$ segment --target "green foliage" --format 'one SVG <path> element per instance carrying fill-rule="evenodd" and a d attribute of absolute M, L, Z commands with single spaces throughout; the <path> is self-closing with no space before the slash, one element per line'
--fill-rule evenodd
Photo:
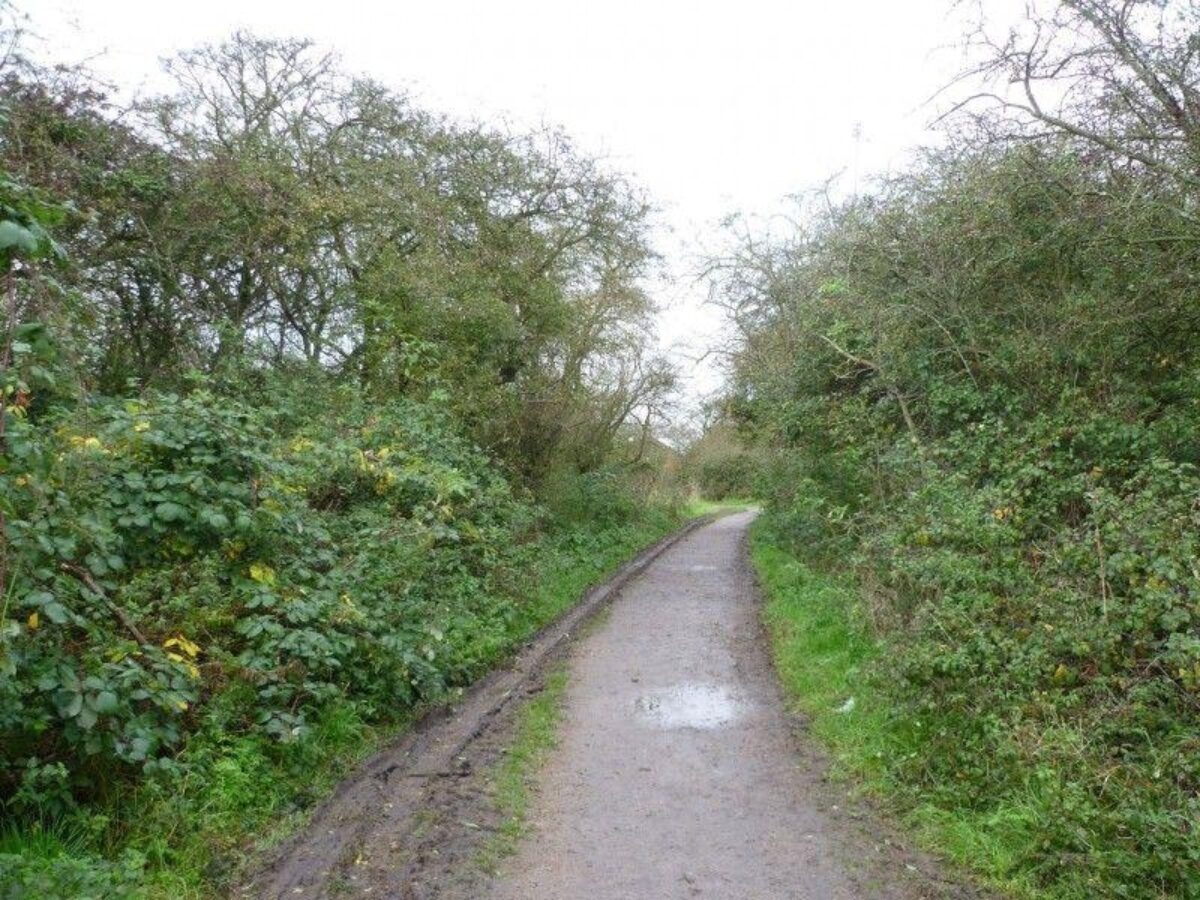
<path fill-rule="evenodd" d="M 10 436 L 18 490 L 9 519 L 9 559 L 13 574 L 0 655 L 6 673 L 0 717 L 12 784 L 53 762 L 68 761 L 89 782 L 129 765 L 149 772 L 165 765 L 193 721 L 192 707 L 217 681 L 251 684 L 257 696 L 255 725 L 285 740 L 303 733 L 308 715 L 338 696 L 354 695 L 362 704 L 415 702 L 468 679 L 490 658 L 464 645 L 456 656 L 439 653 L 448 633 L 504 630 L 493 586 L 505 574 L 505 548 L 533 521 L 480 454 L 445 434 L 445 423 L 406 404 L 323 419 L 319 426 L 282 435 L 251 408 L 201 392 L 182 398 L 163 394 L 121 404 L 104 402 L 37 423 L 23 422 Z M 353 556 L 338 553 L 354 535 L 365 545 Z"/>
<path fill-rule="evenodd" d="M 717 501 L 755 496 L 763 489 L 764 459 L 761 453 L 745 444 L 730 421 L 719 421 L 710 425 L 699 438 L 691 443 L 683 458 L 683 476 L 698 494 L 708 500 Z"/>
<path fill-rule="evenodd" d="M 508 482 L 479 450 L 455 434 L 452 420 L 434 407 L 408 402 L 368 403 L 326 378 L 268 389 L 255 408 L 201 389 L 184 396 L 153 394 L 122 402 L 99 400 L 19 425 L 11 434 L 18 482 L 8 527 L 13 579 L 0 633 L 0 745 L 5 812 L 31 829 L 96 827 L 107 845 L 138 852 L 148 868 L 138 881 L 166 891 L 176 871 L 192 891 L 211 863 L 220 878 L 244 851 L 244 836 L 285 812 L 301 810 L 380 734 L 475 679 L 536 629 L 566 608 L 593 579 L 678 521 L 671 509 L 651 513 L 634 503 L 617 472 L 575 478 L 565 507 L 549 516 Z M 121 895 L 103 879 L 135 875 L 87 862 L 95 840 L 30 863 L 10 859 L 15 880 L 94 878 L 96 896 Z M 204 838 L 171 838 L 184 820 Z"/>
<path fill-rule="evenodd" d="M 877 677 L 881 651 L 885 649 L 868 632 L 862 593 L 853 582 L 812 568 L 778 545 L 787 532 L 771 517 L 760 517 L 752 528 L 751 543 L 754 565 L 766 596 L 764 612 L 776 665 L 788 699 L 803 711 L 812 733 L 830 748 L 835 775 L 852 778 L 876 798 L 904 815 L 906 823 L 942 855 L 981 874 L 1007 894 L 1023 897 L 1039 896 L 1019 863 L 1033 837 L 1032 828 L 1044 817 L 1052 817 L 1056 810 L 1021 796 L 1006 798 L 981 811 L 926 796 L 896 774 L 895 761 L 918 757 L 927 737 L 927 722 L 897 717 L 886 677 Z"/>
<path fill-rule="evenodd" d="M 590 582 L 679 521 L 678 503 L 647 448 L 651 421 L 673 381 L 669 367 L 652 352 L 651 303 L 637 285 L 650 263 L 646 204 L 633 184 L 578 151 L 557 131 L 521 136 L 453 124 L 367 79 L 349 77 L 308 42 L 238 35 L 171 60 L 172 92 L 117 114 L 86 70 L 40 69 L 23 58 L 10 22 L 0 69 L 0 710 L 0 803 L 8 829 L 0 846 L 0 897 L 200 897 L 223 889 L 259 839 L 293 828 L 342 774 L 422 710 L 454 696 L 574 601 Z"/>
<path fill-rule="evenodd" d="M 191 374 L 315 366 L 351 378 L 378 397 L 441 398 L 476 441 L 533 480 L 567 459 L 582 470 L 602 465 L 634 408 L 659 405 L 674 380 L 669 367 L 653 350 L 650 300 L 637 285 L 653 261 L 647 239 L 648 205 L 631 181 L 580 152 L 558 131 L 519 135 L 455 124 L 369 79 L 351 77 L 309 41 L 261 38 L 238 32 L 222 42 L 181 53 L 167 63 L 170 91 L 117 115 L 87 71 L 57 68 L 49 72 L 7 56 L 0 70 L 0 170 L 23 173 L 23 182 L 0 181 L 0 255 L 15 249 L 47 255 L 49 225 L 70 260 L 56 275 L 65 292 L 36 317 L 57 336 L 68 372 L 109 395 L 124 395 L 130 382 L 181 392 Z M 42 202 L 51 195 L 73 201 L 61 208 Z"/>
<path fill-rule="evenodd" d="M 1190 302 L 1200 240 L 1185 197 L 1154 173 L 1115 168 L 1052 140 L 934 157 L 871 197 L 834 209 L 774 252 L 767 267 L 746 256 L 727 288 L 740 302 L 755 349 L 740 356 L 732 405 L 742 429 L 772 454 L 765 495 L 776 540 L 811 564 L 850 570 L 865 596 L 853 614 L 887 649 L 863 665 L 896 719 L 886 726 L 901 748 L 882 757 L 891 790 L 965 844 L 988 847 L 998 877 L 1056 896 L 1200 897 L 1200 863 L 1195 836 L 1197 779 L 1198 549 L 1200 326 Z"/>
<path fill-rule="evenodd" d="M 742 454 L 705 461 L 700 467 L 698 478 L 700 491 L 703 496 L 715 500 L 724 500 L 730 498 L 751 496 L 756 492 L 758 471 L 757 460 L 747 454 Z"/>
<path fill-rule="evenodd" d="M 12 831 L 0 835 L 0 897 L 4 900 L 23 900 L 30 897 L 93 899 L 107 897 L 128 897 L 135 894 L 145 860 L 135 851 L 124 854 L 116 862 L 88 852 L 89 842 L 87 835 L 59 829 L 40 829 L 31 834 Z"/>

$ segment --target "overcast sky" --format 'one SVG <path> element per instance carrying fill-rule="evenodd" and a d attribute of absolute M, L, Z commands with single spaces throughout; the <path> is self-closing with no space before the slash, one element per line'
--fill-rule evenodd
<path fill-rule="evenodd" d="M 688 361 L 712 341 L 718 315 L 703 304 L 704 290 L 687 277 L 699 247 L 716 245 L 716 221 L 734 211 L 769 217 L 786 195 L 817 185 L 839 170 L 852 183 L 857 159 L 861 180 L 898 164 L 906 150 L 923 141 L 932 110 L 924 102 L 959 66 L 953 46 L 962 30 L 949 0 L 724 0 L 612 0 L 588 4 L 566 0 L 343 0 L 215 0 L 181 3 L 158 0 L 43 0 L 24 4 L 46 55 L 73 61 L 91 57 L 91 67 L 126 90 L 155 88 L 162 56 L 247 28 L 266 35 L 310 37 L 341 52 L 347 68 L 411 91 L 429 107 L 461 117 L 522 125 L 561 124 L 586 150 L 604 155 L 646 187 L 663 212 L 657 244 L 667 256 L 671 278 L 655 289 L 662 304 L 661 331 L 688 370 L 691 395 L 713 389 L 718 377 L 710 364 L 693 368 Z M 988 6 L 1012 8 L 1011 0 L 990 0 Z"/>

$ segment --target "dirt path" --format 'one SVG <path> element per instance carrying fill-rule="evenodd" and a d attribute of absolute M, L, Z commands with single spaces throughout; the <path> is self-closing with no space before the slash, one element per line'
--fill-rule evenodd
<path fill-rule="evenodd" d="M 542 774 L 530 818 L 532 830 L 490 891 L 495 900 L 662 900 L 699 897 L 760 899 L 960 896 L 965 892 L 938 879 L 934 865 L 897 849 L 887 834 L 823 780 L 820 759 L 796 741 L 770 666 L 743 542 L 751 513 L 720 518 L 673 547 L 621 594 L 607 623 L 578 647 L 573 660 L 558 749 Z"/>
<path fill-rule="evenodd" d="M 824 777 L 824 762 L 781 701 L 758 616 L 758 596 L 744 547 L 749 513 L 695 524 L 649 548 L 528 644 L 509 666 L 483 680 L 454 708 L 433 713 L 396 744 L 369 761 L 317 810 L 309 827 L 281 846 L 231 892 L 239 900 L 364 896 L 410 900 L 666 900 L 701 897 L 740 900 L 975 897 L 974 892 L 943 879 L 932 861 L 903 849 L 896 835 Z M 492 773 L 510 747 L 523 699 L 540 691 L 547 670 L 564 662 L 569 674 L 559 743 L 541 773 L 528 817 L 529 831 L 497 876 L 483 865 L 492 836 L 506 824 L 492 794 Z"/>

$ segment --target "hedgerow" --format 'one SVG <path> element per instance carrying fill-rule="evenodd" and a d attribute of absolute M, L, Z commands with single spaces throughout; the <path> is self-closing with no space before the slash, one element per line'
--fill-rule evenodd
<path fill-rule="evenodd" d="M 1058 113 L 1008 104 L 864 196 L 805 211 L 795 233 L 747 242 L 714 265 L 719 287 L 748 338 L 735 362 L 727 418 L 772 458 L 764 483 L 771 540 L 813 565 L 852 576 L 863 600 L 846 611 L 877 646 L 860 676 L 886 715 L 883 752 L 868 767 L 902 808 L 933 824 L 936 846 L 1004 847 L 961 857 L 1008 887 L 1050 897 L 1200 897 L 1200 605 L 1200 323 L 1194 298 L 1200 263 L 1194 181 L 1183 175 L 1196 146 L 1191 119 L 1168 119 L 1153 110 L 1194 73 L 1181 54 L 1195 16 L 1172 4 L 1068 3 L 1044 18 L 1030 5 L 1032 50 L 1013 32 L 997 73 L 1018 58 L 1033 97 L 1052 62 L 1073 86 Z M 1153 71 L 1167 95 L 1146 93 L 1143 77 Z M 1149 131 L 1117 127 L 1136 113 Z"/>

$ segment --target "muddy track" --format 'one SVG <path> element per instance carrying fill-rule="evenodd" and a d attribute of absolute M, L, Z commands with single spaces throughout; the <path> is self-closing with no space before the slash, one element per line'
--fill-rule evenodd
<path fill-rule="evenodd" d="M 279 849 L 272 862 L 234 894 L 240 898 L 379 897 L 401 900 L 664 900 L 706 897 L 733 900 L 959 900 L 989 897 L 919 851 L 847 785 L 827 778 L 827 763 L 798 716 L 788 713 L 771 662 L 760 614 L 761 596 L 749 563 L 747 532 L 752 512 L 694 523 L 645 551 L 528 644 L 512 664 L 476 685 L 457 707 L 430 715 L 401 742 L 373 758 L 319 809 L 310 827 Z M 522 698 L 540 691 L 546 671 L 562 662 L 569 674 L 557 747 L 540 773 L 528 815 L 528 832 L 498 872 L 484 870 L 488 841 L 505 823 L 492 798 L 490 773 L 509 747 Z"/>
<path fill-rule="evenodd" d="M 397 743 L 372 757 L 317 809 L 309 825 L 275 849 L 254 873 L 231 891 L 237 898 L 321 898 L 364 893 L 387 897 L 429 897 L 443 895 L 454 884 L 474 883 L 482 873 L 459 865 L 476 851 L 487 826 L 452 818 L 454 808 L 465 804 L 481 819 L 488 814 L 482 771 L 501 754 L 516 699 L 539 690 L 546 666 L 563 655 L 570 638 L 663 553 L 711 520 L 707 517 L 692 522 L 639 554 L 606 582 L 587 591 L 577 605 L 529 641 L 509 664 L 479 681 L 456 704 L 429 712 Z M 449 819 L 474 834 L 452 840 L 441 834 L 441 823 Z"/>

